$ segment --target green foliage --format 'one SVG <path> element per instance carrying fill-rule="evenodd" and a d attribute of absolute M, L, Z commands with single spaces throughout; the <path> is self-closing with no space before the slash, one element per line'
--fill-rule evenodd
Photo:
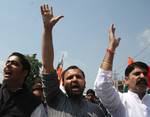
<path fill-rule="evenodd" d="M 35 80 L 40 79 L 40 70 L 42 66 L 42 63 L 37 59 L 36 58 L 36 54 L 31 54 L 33 55 L 26 55 L 26 56 L 29 61 L 31 65 L 31 70 L 30 74 L 27 79 L 26 82 L 27 85 L 30 90 L 32 90 L 32 87 L 35 81 Z"/>

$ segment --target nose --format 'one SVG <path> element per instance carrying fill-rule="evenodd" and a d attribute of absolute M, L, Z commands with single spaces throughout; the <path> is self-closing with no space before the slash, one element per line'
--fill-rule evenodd
<path fill-rule="evenodd" d="M 7 61 L 6 66 L 9 66 L 11 63 L 12 62 L 8 62 Z"/>
<path fill-rule="evenodd" d="M 140 76 L 141 78 L 145 77 L 144 73 L 141 73 Z"/>
<path fill-rule="evenodd" d="M 74 75 L 72 79 L 72 81 L 76 81 L 77 79 L 78 78 Z"/>
<path fill-rule="evenodd" d="M 148 77 L 146 73 L 141 73 L 139 77 L 143 79 L 146 79 L 147 81 Z"/>

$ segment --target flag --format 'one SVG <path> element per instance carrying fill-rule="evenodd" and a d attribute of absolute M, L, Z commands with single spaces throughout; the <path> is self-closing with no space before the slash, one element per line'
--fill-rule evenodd
<path fill-rule="evenodd" d="M 148 77 L 148 88 L 150 88 L 150 67 L 149 65 Z"/>
<path fill-rule="evenodd" d="M 57 71 L 58 79 L 61 83 L 61 75 L 63 71 L 63 65 L 64 61 L 63 63 L 64 55 L 63 53 L 61 60 L 58 64 L 57 67 Z"/>
<path fill-rule="evenodd" d="M 128 65 L 129 65 L 133 63 L 134 63 L 134 59 L 130 57 L 128 57 Z"/>

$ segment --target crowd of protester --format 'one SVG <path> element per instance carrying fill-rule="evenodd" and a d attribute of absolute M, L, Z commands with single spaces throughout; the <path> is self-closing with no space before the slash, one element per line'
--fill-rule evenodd
<path fill-rule="evenodd" d="M 125 72 L 125 81 L 129 91 L 122 93 L 116 90 L 113 83 L 112 78 L 112 72 L 114 57 L 117 48 L 120 42 L 120 38 L 116 37 L 115 32 L 116 29 L 113 23 L 110 27 L 108 35 L 109 40 L 108 45 L 105 53 L 103 61 L 101 63 L 94 85 L 94 90 L 89 88 L 84 96 L 86 84 L 86 78 L 83 70 L 75 65 L 70 66 L 58 75 L 56 70 L 54 67 L 54 53 L 52 33 L 54 27 L 64 16 L 54 16 L 52 7 L 49 8 L 49 6 L 45 4 L 41 6 L 41 13 L 43 21 L 42 51 L 42 62 L 43 68 L 41 73 L 42 79 L 36 80 L 32 88 L 32 92 L 28 89 L 25 83 L 26 80 L 31 71 L 31 66 L 29 62 L 23 54 L 18 52 L 15 52 L 9 55 L 3 69 L 3 81 L 0 85 L 0 117 L 150 117 L 150 96 L 147 92 L 148 90 L 147 86 L 148 74 L 148 66 L 146 63 L 139 61 L 133 63 L 127 66 Z M 59 87 L 61 83 L 63 90 Z"/>

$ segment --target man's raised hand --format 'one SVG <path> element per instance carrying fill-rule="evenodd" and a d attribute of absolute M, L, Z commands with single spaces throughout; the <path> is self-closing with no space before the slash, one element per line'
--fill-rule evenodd
<path fill-rule="evenodd" d="M 119 45 L 119 43 L 120 41 L 122 39 L 115 36 L 115 32 L 116 28 L 115 28 L 114 24 L 112 24 L 109 29 L 109 43 L 108 48 L 113 51 L 115 51 L 115 50 Z"/>
<path fill-rule="evenodd" d="M 41 12 L 43 20 L 45 30 L 46 29 L 52 29 L 55 24 L 62 18 L 64 17 L 62 16 L 54 16 L 53 14 L 53 10 L 51 6 L 49 10 L 49 6 L 46 4 L 45 4 L 41 6 Z"/>

